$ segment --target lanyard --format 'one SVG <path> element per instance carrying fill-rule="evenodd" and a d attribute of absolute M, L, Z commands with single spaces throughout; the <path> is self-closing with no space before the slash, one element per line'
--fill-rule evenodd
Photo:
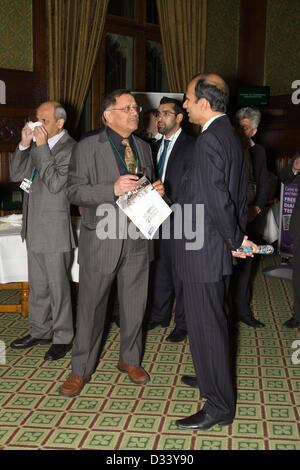
<path fill-rule="evenodd" d="M 34 168 L 32 175 L 29 181 L 32 182 L 37 172 L 36 168 Z"/>
<path fill-rule="evenodd" d="M 121 161 L 127 170 L 129 174 L 130 172 L 122 156 L 121 156 L 114 143 L 109 136 L 108 138 L 116 151 Z M 139 166 L 139 161 L 136 148 L 134 141 L 132 141 L 136 157 L 137 165 L 138 168 Z"/>

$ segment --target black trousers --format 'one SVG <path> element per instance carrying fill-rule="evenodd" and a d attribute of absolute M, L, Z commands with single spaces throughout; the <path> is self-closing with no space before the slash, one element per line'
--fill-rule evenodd
<path fill-rule="evenodd" d="M 231 374 L 229 351 L 228 318 L 228 309 L 225 303 L 229 286 L 229 276 L 225 276 L 221 281 L 214 283 L 193 283 L 183 282 L 184 303 L 189 341 L 195 370 L 201 397 L 208 399 L 202 409 L 215 418 L 233 419 L 235 412 L 235 397 Z"/>
<path fill-rule="evenodd" d="M 171 316 L 175 297 L 176 303 L 174 316 L 174 320 L 177 328 L 186 330 L 186 325 L 184 311 L 183 298 L 182 283 L 177 274 L 174 265 L 175 254 L 174 253 L 174 240 L 160 239 L 156 241 L 156 254 L 157 256 L 153 268 L 153 273 L 151 285 L 151 320 L 160 323 L 169 321 Z"/>

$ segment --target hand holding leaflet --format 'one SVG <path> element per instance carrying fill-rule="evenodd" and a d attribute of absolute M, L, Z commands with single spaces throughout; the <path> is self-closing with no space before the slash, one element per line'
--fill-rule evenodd
<path fill-rule="evenodd" d="M 127 192 L 119 197 L 116 203 L 121 209 L 131 220 L 147 239 L 152 239 L 157 230 L 164 221 L 171 213 L 172 211 L 162 198 L 154 188 L 146 177 L 142 177 L 136 182 L 137 186 L 136 190 Z"/>

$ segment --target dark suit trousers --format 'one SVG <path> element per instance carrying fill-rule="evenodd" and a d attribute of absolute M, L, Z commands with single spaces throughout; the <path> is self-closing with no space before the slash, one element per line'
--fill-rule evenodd
<path fill-rule="evenodd" d="M 251 276 L 253 272 L 255 272 L 259 258 L 256 254 L 254 258 L 236 259 L 237 263 L 233 269 L 233 274 L 231 280 L 231 293 L 233 312 L 233 320 L 245 320 L 252 316 L 250 305 L 252 285 L 251 284 Z M 246 231 L 250 239 L 256 243 L 260 245 L 260 241 L 257 226 L 259 223 L 259 219 L 257 218 L 252 222 L 247 224 L 247 228 Z"/>
<path fill-rule="evenodd" d="M 146 307 L 148 286 L 149 270 L 148 256 L 145 249 L 135 252 L 136 240 L 124 240 L 121 256 L 116 270 L 110 274 L 105 274 L 100 272 L 90 271 L 83 265 L 80 266 L 79 288 L 79 296 L 76 335 L 72 352 L 72 371 L 76 374 L 83 376 L 90 375 L 94 372 L 97 364 L 103 332 L 109 296 L 114 280 L 117 279 L 117 285 L 120 308 L 120 359 L 125 363 L 132 366 L 139 366 L 141 362 L 142 350 L 142 323 Z"/>
<path fill-rule="evenodd" d="M 155 261 L 153 279 L 151 292 L 152 302 L 152 307 L 151 320 L 160 323 L 169 321 L 171 316 L 174 302 L 174 297 L 176 298 L 175 315 L 174 316 L 176 327 L 180 329 L 186 330 L 184 311 L 182 286 L 182 282 L 179 278 L 174 267 L 174 259 L 175 255 L 173 246 L 174 242 L 172 239 L 160 239 L 156 241 L 156 247 L 158 252 L 158 256 Z"/>
<path fill-rule="evenodd" d="M 225 304 L 225 299 L 229 281 L 228 276 L 221 281 L 214 283 L 183 283 L 184 303 L 188 334 L 193 361 L 201 396 L 207 400 L 202 409 L 215 418 L 233 419 L 235 412 L 235 400 L 230 368 L 229 351 L 228 325 L 227 310 Z"/>
<path fill-rule="evenodd" d="M 233 275 L 231 281 L 231 292 L 233 312 L 233 319 L 236 321 L 241 320 L 245 320 L 251 316 L 250 301 L 251 294 L 250 287 L 250 280 L 253 262 L 254 261 L 251 257 L 246 259 L 237 259 L 237 263 L 233 269 Z"/>

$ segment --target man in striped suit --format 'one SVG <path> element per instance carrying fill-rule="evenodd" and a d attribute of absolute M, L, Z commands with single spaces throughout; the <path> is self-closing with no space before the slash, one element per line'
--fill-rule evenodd
<path fill-rule="evenodd" d="M 70 161 L 67 193 L 71 203 L 80 206 L 82 215 L 79 243 L 79 294 L 76 335 L 72 351 L 72 372 L 59 391 L 61 395 L 70 397 L 78 395 L 89 380 L 97 365 L 109 295 L 115 279 L 117 282 L 120 307 L 120 359 L 117 366 L 120 371 L 127 373 L 132 382 L 139 385 L 147 383 L 150 379 L 146 371 L 141 367 L 142 347 L 142 324 L 147 301 L 149 265 L 153 257 L 152 242 L 140 237 L 136 239 L 130 238 L 130 230 L 125 222 L 122 226 L 118 207 L 116 203 L 119 196 L 135 189 L 138 176 L 132 173 L 132 165 L 139 169 L 150 181 L 154 180 L 154 171 L 150 146 L 139 138 L 132 135 L 138 126 L 140 108 L 129 90 L 117 90 L 106 97 L 103 104 L 103 116 L 106 126 L 98 133 L 82 140 L 76 145 Z M 111 235 L 99 237 L 99 228 L 105 219 L 105 213 L 111 210 L 116 226 Z M 164 195 L 164 187 L 159 180 L 152 184 L 160 195 Z"/>
<path fill-rule="evenodd" d="M 214 74 L 194 76 L 188 87 L 183 107 L 187 110 L 190 122 L 202 126 L 202 132 L 196 141 L 191 164 L 181 183 L 179 201 L 183 208 L 187 204 L 192 205 L 192 227 L 200 223 L 195 219 L 196 207 L 201 204 L 204 209 L 204 237 L 202 249 L 190 249 L 184 238 L 177 243 L 176 256 L 176 264 L 179 275 L 183 281 L 184 305 L 189 339 L 196 377 L 182 376 L 183 383 L 194 386 L 196 382 L 200 389 L 201 397 L 207 399 L 203 409 L 194 415 L 176 422 L 179 429 L 202 430 L 208 429 L 216 424 L 225 425 L 232 423 L 235 412 L 235 399 L 230 369 L 227 319 L 225 303 L 233 262 L 232 253 L 242 245 L 255 246 L 243 236 L 247 218 L 247 204 L 243 153 L 240 141 L 225 113 L 228 100 L 228 89 L 222 78 Z"/>

